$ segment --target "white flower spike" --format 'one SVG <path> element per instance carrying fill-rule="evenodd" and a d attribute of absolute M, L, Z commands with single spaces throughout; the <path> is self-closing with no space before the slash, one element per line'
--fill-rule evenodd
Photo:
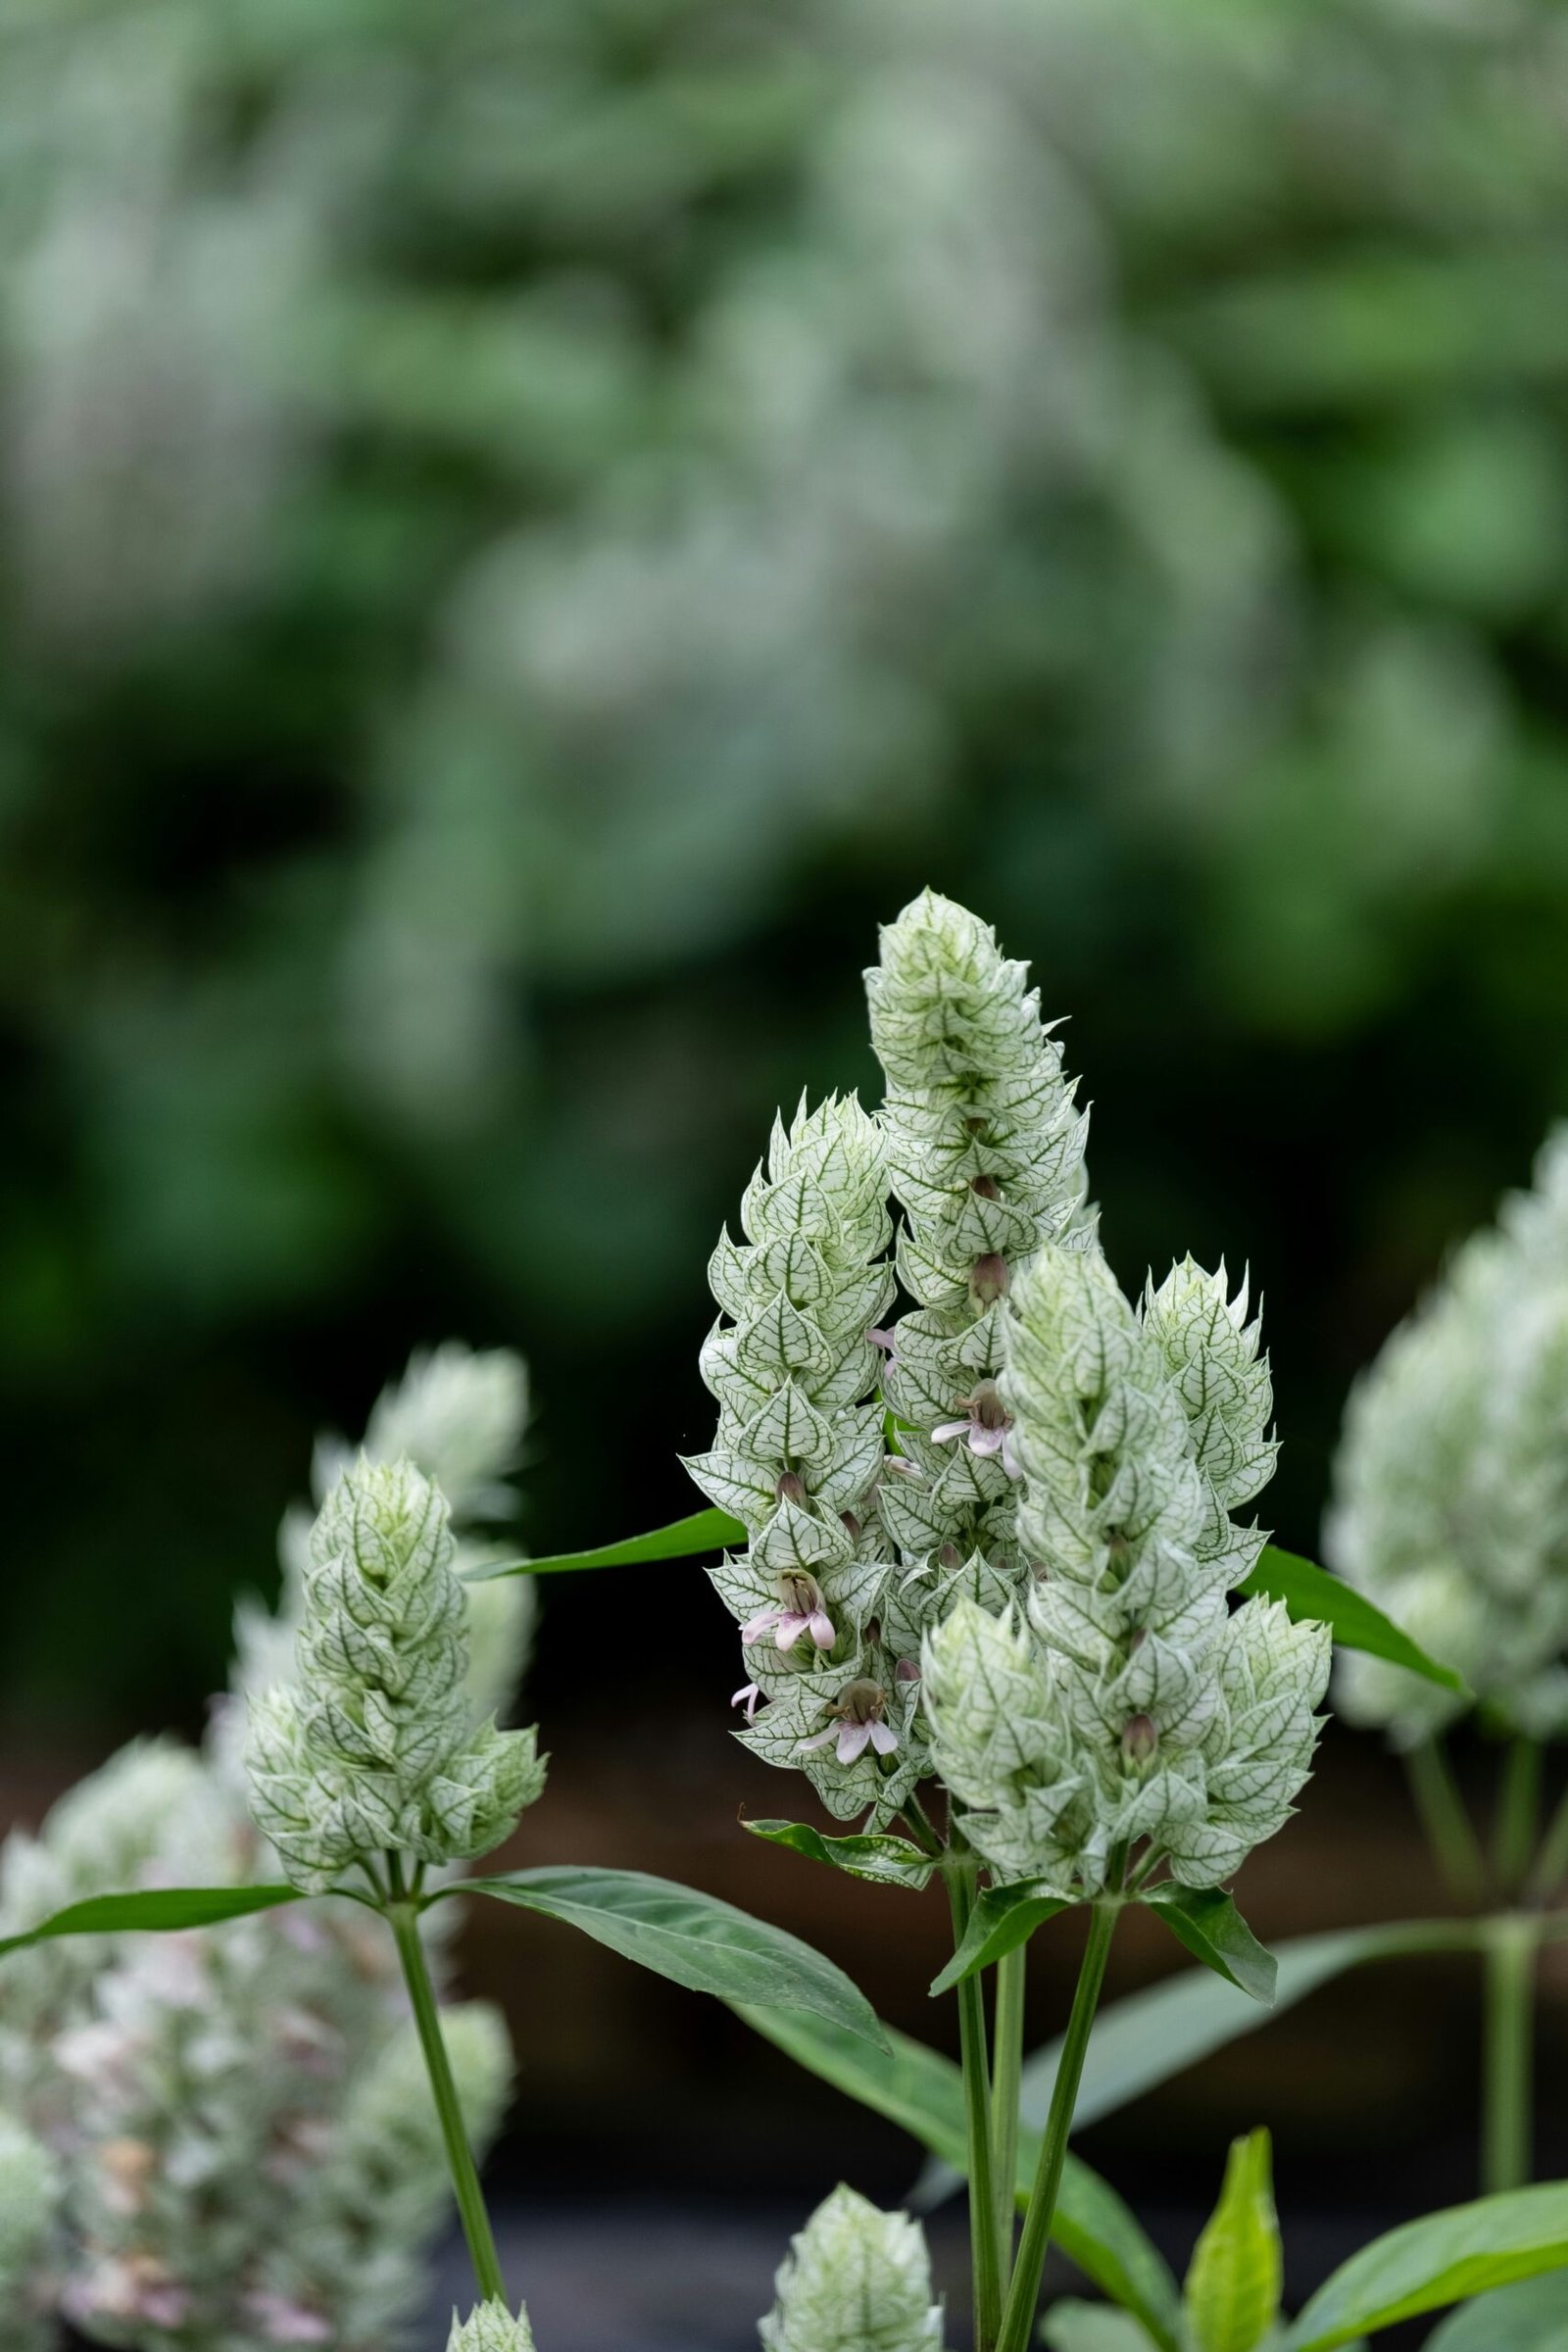
<path fill-rule="evenodd" d="M 795 2239 L 775 2280 L 775 2306 L 759 2328 L 763 2352 L 940 2352 L 943 2330 L 941 2306 L 932 2300 L 929 2257 L 920 2226 L 903 2214 L 886 2214 L 843 2184 L 820 2205 Z"/>

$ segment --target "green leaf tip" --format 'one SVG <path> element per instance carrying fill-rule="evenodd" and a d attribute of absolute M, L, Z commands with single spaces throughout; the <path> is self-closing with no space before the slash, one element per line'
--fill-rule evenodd
<path fill-rule="evenodd" d="M 1212 1971 L 1266 2007 L 1276 1998 L 1277 1961 L 1255 1937 L 1224 1889 L 1198 1890 L 1169 1885 L 1152 1891 L 1145 1899 L 1149 1908 L 1161 1918 L 1185 1947 Z"/>
<path fill-rule="evenodd" d="M 1184 2286 L 1184 2305 L 1192 2352 L 1254 2352 L 1275 2328 L 1279 2312 L 1283 2272 L 1281 2243 L 1272 2186 L 1270 2137 L 1264 2129 L 1232 2141 L 1219 2199 L 1198 2241 Z"/>
<path fill-rule="evenodd" d="M 1311 1561 L 1271 1544 L 1264 1547 L 1256 1567 L 1238 1589 L 1243 1596 L 1262 1595 L 1282 1601 L 1294 1621 L 1308 1619 L 1327 1625 L 1337 1645 L 1361 1651 L 1401 1667 L 1451 1692 L 1469 1695 L 1461 1675 L 1436 1660 L 1355 1588 Z"/>

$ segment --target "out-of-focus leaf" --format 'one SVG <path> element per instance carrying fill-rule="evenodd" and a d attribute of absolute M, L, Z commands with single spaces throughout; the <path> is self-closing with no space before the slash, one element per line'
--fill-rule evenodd
<path fill-rule="evenodd" d="M 1283 1602 L 1293 1620 L 1310 1619 L 1328 1625 L 1338 1645 L 1357 1649 L 1402 1667 L 1446 1690 L 1462 1693 L 1467 1689 L 1458 1673 L 1435 1660 L 1356 1589 L 1310 1561 L 1269 1544 L 1239 1590 L 1245 1596 L 1265 1595 Z"/>
<path fill-rule="evenodd" d="M 0 1956 L 55 1938 L 132 1932 L 174 1932 L 217 1925 L 302 1899 L 299 1890 L 290 1886 L 269 1885 L 238 1887 L 158 1888 L 94 1896 L 67 1906 L 30 1930 L 0 1940 Z"/>
<path fill-rule="evenodd" d="M 825 1836 L 809 1825 L 780 1820 L 743 1818 L 742 1826 L 756 1837 L 864 1881 L 920 1889 L 926 1886 L 937 1864 L 907 1839 L 884 1833 L 837 1837 Z"/>
<path fill-rule="evenodd" d="M 882 2050 L 810 2019 L 767 2013 L 735 2002 L 737 2015 L 804 2067 L 901 2126 L 961 2175 L 966 2145 L 961 2074 L 953 2061 L 890 2028 Z M 1113 2301 L 1139 2318 L 1161 2352 L 1179 2352 L 1180 2300 L 1171 2272 L 1124 2203 L 1101 2177 L 1068 2154 L 1052 2234 L 1064 2253 Z M 1020 2139 L 1016 2183 L 1020 2203 L 1027 2198 L 1039 2153 L 1039 2134 L 1029 2131 Z"/>
<path fill-rule="evenodd" d="M 1041 2341 L 1052 2352 L 1148 2352 L 1152 2339 L 1141 2322 L 1130 2313 L 1103 2303 L 1094 2304 L 1066 2297 L 1054 2305 L 1042 2323 Z"/>
<path fill-rule="evenodd" d="M 1348 2260 L 1316 2291 L 1286 2335 L 1284 2352 L 1328 2352 L 1357 2336 L 1512 2282 L 1568 2266 L 1568 2182 L 1552 2182 L 1495 2195 L 1426 2216 L 1383 2235 Z"/>
<path fill-rule="evenodd" d="M 582 1551 L 478 1566 L 466 1572 L 466 1582 L 481 1583 L 508 1576 L 563 1574 L 624 1565 L 651 1563 L 715 1553 L 746 1541 L 746 1527 L 729 1514 L 715 1508 L 708 1508 L 645 1534 Z"/>
<path fill-rule="evenodd" d="M 1279 2312 L 1283 2271 L 1281 2241 L 1272 2188 L 1270 2139 L 1263 2129 L 1232 2142 L 1219 2200 L 1198 2241 L 1184 2286 L 1184 2305 L 1192 2352 L 1254 2352 L 1274 2327 Z"/>
<path fill-rule="evenodd" d="M 1268 2007 L 1274 2002 L 1277 1968 L 1274 1958 L 1252 1934 L 1228 1893 L 1221 1889 L 1198 1890 L 1167 1886 L 1147 1896 L 1148 1907 L 1167 1925 L 1183 1945 L 1209 1969 L 1254 2000 Z"/>
<path fill-rule="evenodd" d="M 629 1959 L 687 1987 L 759 2008 L 808 2012 L 853 2037 L 881 2045 L 883 2029 L 863 1995 L 835 1964 L 801 1939 L 715 1897 L 645 1873 L 563 1865 L 455 1883 L 444 1894 L 483 1894 L 567 1923 Z"/>
<path fill-rule="evenodd" d="M 1568 2271 L 1557 2271 L 1502 2287 L 1467 2303 L 1445 2319 L 1427 2339 L 1426 2352 L 1568 2352 Z"/>

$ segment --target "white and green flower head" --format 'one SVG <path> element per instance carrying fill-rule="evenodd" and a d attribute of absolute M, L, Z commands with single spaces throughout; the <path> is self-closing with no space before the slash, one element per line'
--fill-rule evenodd
<path fill-rule="evenodd" d="M 1228 1299 L 1225 1279 L 1185 1264 L 1134 1308 L 1097 1249 L 1045 1247 L 1009 1293 L 1003 1386 L 1023 1477 L 1018 1529 L 1032 1569 L 1025 1615 L 997 1618 L 963 1603 L 926 1639 L 925 1685 L 937 1768 L 965 1807 L 969 1838 L 1002 1879 L 1043 1878 L 1067 1894 L 1099 1891 L 1113 1851 L 1145 1839 L 1183 1884 L 1208 1886 L 1235 1872 L 1251 1847 L 1281 1828 L 1310 1765 L 1330 1652 L 1326 1628 L 1293 1624 L 1279 1605 L 1256 1598 L 1230 1612 L 1227 1595 L 1252 1567 L 1264 1537 L 1231 1516 L 1264 1485 L 1273 1463 L 1269 1382 L 1243 1298 Z"/>
<path fill-rule="evenodd" d="M 1538 1159 L 1533 1190 L 1505 1201 L 1496 1227 L 1472 1236 L 1457 1252 L 1443 1283 L 1394 1335 L 1351 1394 L 1335 1469 L 1335 1498 L 1324 1533 L 1328 1559 L 1434 1654 L 1458 1669 L 1494 1721 L 1533 1738 L 1568 1733 L 1568 1127 L 1551 1135 Z M 1337 1702 L 1350 1720 L 1386 1728 L 1395 1745 L 1415 1745 L 1468 1702 L 1383 1662 L 1358 1656 L 1341 1659 Z"/>
<path fill-rule="evenodd" d="M 853 1097 L 799 1109 L 789 1128 L 776 1121 L 766 1166 L 756 1172 L 741 1203 L 742 1243 L 723 1234 L 709 1270 L 722 1313 L 702 1353 L 702 1375 L 721 1407 L 715 1445 L 686 1464 L 705 1494 L 745 1523 L 749 1548 L 712 1571 L 714 1585 L 740 1624 L 751 1680 L 739 1694 L 752 1718 L 763 1697 L 773 1702 L 742 1737 L 772 1760 L 805 1768 L 831 1809 L 845 1819 L 874 1805 L 885 1817 L 907 1788 L 919 1759 L 912 1739 L 914 1639 L 906 1642 L 903 1679 L 893 1645 L 897 1631 L 878 1611 L 888 1573 L 874 1498 L 885 1456 L 873 1328 L 894 1294 L 882 1146 L 877 1127 Z"/>
<path fill-rule="evenodd" d="M 514 2318 L 502 2303 L 490 2302 L 477 2308 L 467 2320 L 460 2322 L 455 2313 L 446 2352 L 535 2352 L 534 2338 L 524 2309 Z"/>
<path fill-rule="evenodd" d="M 1087 1242 L 1093 1221 L 1082 1216 L 1086 1123 L 1023 965 L 1004 957 L 990 927 L 953 902 L 927 890 L 881 933 L 881 962 L 865 974 L 873 1043 L 889 1082 L 881 1114 L 891 1185 L 905 1214 L 898 1241 L 898 1272 L 919 1304 L 890 1334 L 885 1395 L 899 1417 L 906 1475 L 888 1488 L 883 1514 L 908 1564 L 959 1576 L 976 1555 L 1004 1575 L 1016 1573 L 1016 1459 L 998 1380 L 1002 1365 L 1000 1305 L 1037 1248 L 1072 1234 Z"/>
<path fill-rule="evenodd" d="M 252 1702 L 248 1757 L 254 1815 L 297 1886 L 321 1891 L 353 1866 L 389 1853 L 416 1866 L 478 1856 L 500 1842 L 544 1783 L 533 1731 L 501 1733 L 489 1718 L 475 1724 L 466 1686 L 470 1661 L 465 1592 L 453 1571 L 454 1544 L 441 1492 L 408 1460 L 383 1465 L 362 1458 L 327 1495 L 313 1531 L 297 1651 L 298 1681 Z"/>
<path fill-rule="evenodd" d="M 904 2214 L 886 2214 L 842 2184 L 813 2213 L 776 2275 L 774 2308 L 759 2327 L 763 2352 L 940 2352 L 943 2330 L 941 2306 L 933 2302 L 929 2257 L 920 2226 Z"/>

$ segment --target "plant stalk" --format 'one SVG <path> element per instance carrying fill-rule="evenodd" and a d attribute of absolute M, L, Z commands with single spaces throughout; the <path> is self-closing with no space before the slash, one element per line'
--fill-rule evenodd
<path fill-rule="evenodd" d="M 1531 1898 L 1538 1902 L 1547 1902 L 1555 1895 L 1568 1870 L 1568 1793 L 1565 1793 L 1551 1817 L 1543 1839 L 1530 1882 Z"/>
<path fill-rule="evenodd" d="M 1002 2309 L 1001 2250 L 992 2177 L 990 2091 L 981 1972 L 974 1972 L 956 1985 L 967 2139 L 975 2352 L 996 2352 Z M 972 1906 L 972 1884 L 965 1866 L 952 1858 L 943 1866 L 952 1911 L 956 1950 L 963 1938 Z"/>
<path fill-rule="evenodd" d="M 1441 1736 L 1436 1736 L 1407 1752 L 1405 1761 L 1414 1802 L 1431 1849 L 1450 1896 L 1469 1907 L 1479 1904 L 1486 1890 L 1486 1867 L 1479 1839 L 1454 1781 Z"/>
<path fill-rule="evenodd" d="M 417 1905 L 411 1899 L 389 1902 L 385 1914 L 395 1938 L 436 2107 L 455 2193 L 481 2302 L 508 2301 L 495 2240 L 462 2113 L 417 1923 Z"/>
<path fill-rule="evenodd" d="M 996 1967 L 992 2074 L 992 2165 L 1002 2286 L 1004 2292 L 1010 2278 L 1015 2217 L 1020 2083 L 1024 2038 L 1027 1942 L 1004 1955 Z"/>
<path fill-rule="evenodd" d="M 1499 1915 L 1486 1923 L 1484 1953 L 1484 2086 L 1482 2186 L 1486 2194 L 1522 2187 L 1531 2177 L 1533 2145 L 1533 2040 L 1535 1973 L 1540 1935 L 1539 1923 L 1527 1914 Z"/>
<path fill-rule="evenodd" d="M 1510 1899 L 1517 1894 L 1527 1876 L 1538 1836 L 1544 1750 L 1539 1741 L 1520 1737 L 1511 1741 L 1504 1761 L 1494 1835 L 1494 1865 L 1499 1886 Z"/>
<path fill-rule="evenodd" d="M 1089 1936 L 1050 2105 L 1040 2155 L 997 2345 L 997 2352 L 1026 2352 L 1030 2343 L 1078 2090 L 1120 1901 L 1102 1898 L 1091 1907 Z"/>

